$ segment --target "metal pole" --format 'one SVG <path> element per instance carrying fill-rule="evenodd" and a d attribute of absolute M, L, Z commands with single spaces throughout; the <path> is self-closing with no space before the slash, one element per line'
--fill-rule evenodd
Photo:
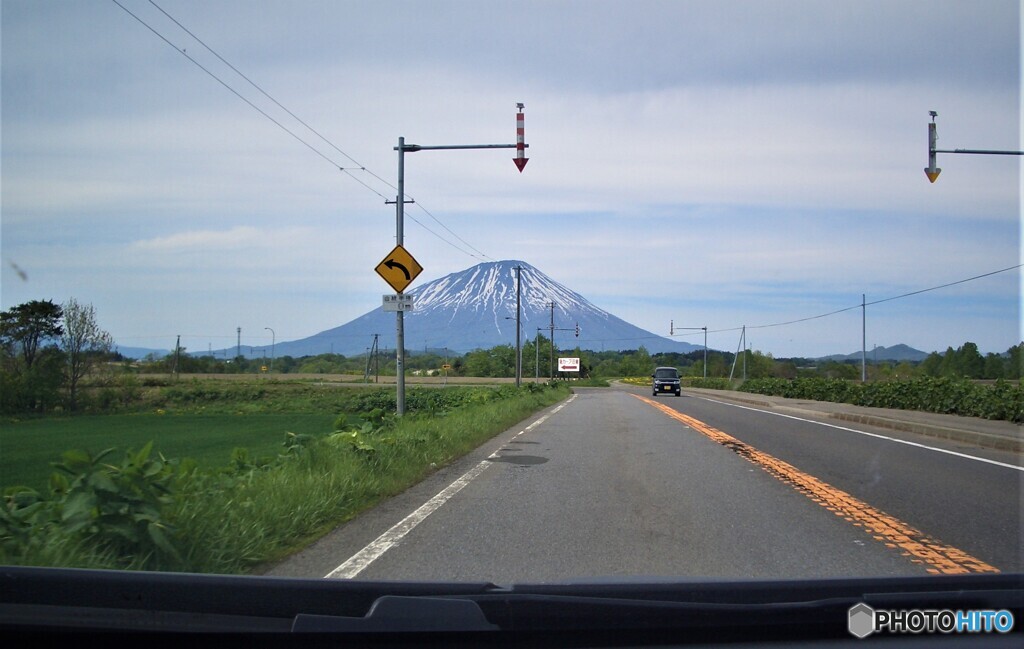
<path fill-rule="evenodd" d="M 276 335 L 273 329 L 269 327 L 265 327 L 265 329 L 271 331 L 272 335 L 272 355 L 270 367 L 270 373 L 273 374 L 273 366 L 275 355 L 275 351 Z"/>
<path fill-rule="evenodd" d="M 1024 155 L 1024 151 L 996 150 L 959 149 L 948 150 L 936 149 L 935 148 L 934 153 L 976 154 L 985 155 Z"/>
<path fill-rule="evenodd" d="M 541 329 L 538 327 L 536 331 L 535 344 L 536 357 L 535 362 L 535 382 L 539 380 L 539 333 Z"/>
<path fill-rule="evenodd" d="M 515 383 L 518 389 L 521 385 L 521 371 L 522 371 L 520 319 L 521 315 L 521 266 L 517 265 L 516 269 L 516 381 Z"/>
<path fill-rule="evenodd" d="M 928 124 L 929 152 L 929 164 L 925 171 L 926 175 L 933 184 L 941 172 L 941 169 L 936 166 L 937 126 L 934 121 L 936 114 L 932 110 L 932 122 Z"/>
<path fill-rule="evenodd" d="M 1024 151 L 1014 150 L 960 149 L 937 149 L 937 126 L 935 122 L 937 115 L 937 111 L 929 111 L 932 121 L 929 125 L 929 166 L 925 168 L 925 172 L 930 182 L 934 183 L 942 170 L 936 166 L 936 153 L 965 154 L 992 155 L 1024 155 Z"/>
<path fill-rule="evenodd" d="M 866 382 L 866 295 L 862 293 L 862 382 Z"/>
<path fill-rule="evenodd" d="M 704 333 L 704 374 L 703 378 L 706 379 L 707 377 L 707 326 L 703 327 Z"/>
<path fill-rule="evenodd" d="M 743 341 L 743 378 L 745 382 L 747 378 L 747 340 L 745 336 L 745 324 L 742 331 Z"/>
<path fill-rule="evenodd" d="M 396 314 L 396 411 L 398 416 L 404 415 L 405 411 L 404 343 L 404 313 L 401 309 Z M 396 245 L 400 246 L 404 245 L 404 164 L 405 142 L 404 137 L 399 137 L 398 146 L 398 177 L 396 207 Z"/>
<path fill-rule="evenodd" d="M 550 378 L 554 380 L 554 362 L 555 364 L 553 339 L 554 329 L 554 320 L 553 322 L 555 303 L 551 301 L 550 306 L 551 311 L 550 332 L 550 359 L 549 357 L 550 365 Z"/>

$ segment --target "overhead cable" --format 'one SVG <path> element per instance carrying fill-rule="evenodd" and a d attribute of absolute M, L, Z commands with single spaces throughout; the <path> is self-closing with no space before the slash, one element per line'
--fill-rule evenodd
<path fill-rule="evenodd" d="M 387 202 L 389 198 L 355 175 L 354 171 L 364 172 L 397 192 L 396 187 L 367 168 L 278 101 L 254 81 L 239 70 L 160 6 L 153 0 L 148 0 L 155 8 L 268 99 L 329 146 L 352 163 L 356 167 L 346 167 L 339 164 L 248 99 L 222 79 L 187 53 L 186 49 L 178 47 L 156 29 L 116 0 L 111 0 L 119 7 L 138 22 L 252 108 L 337 169 Z M 474 254 L 455 244 L 436 232 L 414 217 L 409 217 L 430 234 L 459 251 L 473 258 L 490 258 L 458 235 L 420 204 L 415 203 L 431 218 L 453 236 L 478 254 Z"/>
<path fill-rule="evenodd" d="M 826 313 L 790 321 L 761 325 L 746 326 L 746 329 L 761 329 L 788 325 L 826 317 L 855 309 L 891 301 L 908 297 L 968 282 L 1002 273 L 1021 268 L 1024 264 L 1018 264 L 1013 266 L 944 284 L 899 295 L 854 305 Z M 744 327 L 734 327 L 725 329 L 709 330 L 709 334 L 742 330 Z"/>

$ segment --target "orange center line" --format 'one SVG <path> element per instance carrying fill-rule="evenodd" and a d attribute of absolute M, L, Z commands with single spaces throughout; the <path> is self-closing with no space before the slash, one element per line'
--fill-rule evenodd
<path fill-rule="evenodd" d="M 925 565 L 928 572 L 938 574 L 999 573 L 999 569 L 959 549 L 931 538 L 908 524 L 871 506 L 865 502 L 723 432 L 654 400 L 636 394 L 632 395 L 738 454 L 845 520 L 867 531 L 873 538 L 898 551 L 915 563 Z"/>

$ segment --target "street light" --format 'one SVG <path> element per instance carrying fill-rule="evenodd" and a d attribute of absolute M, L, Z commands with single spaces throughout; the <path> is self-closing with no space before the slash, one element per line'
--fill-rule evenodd
<path fill-rule="evenodd" d="M 273 329 L 269 327 L 265 327 L 265 330 L 271 331 L 272 335 L 272 355 L 270 367 L 270 373 L 273 374 L 273 366 L 275 353 L 274 350 L 276 339 L 276 335 Z"/>
<path fill-rule="evenodd" d="M 707 326 L 702 327 L 679 327 L 679 329 L 688 330 L 702 330 L 704 333 L 704 367 L 703 378 L 707 379 Z M 674 332 L 676 328 L 674 325 L 674 321 L 670 321 L 670 336 L 675 335 Z"/>

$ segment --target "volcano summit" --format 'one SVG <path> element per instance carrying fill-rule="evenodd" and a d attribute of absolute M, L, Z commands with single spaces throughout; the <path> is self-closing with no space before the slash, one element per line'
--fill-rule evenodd
<path fill-rule="evenodd" d="M 552 279 L 534 267 L 522 261 L 507 260 L 483 263 L 430 282 L 407 292 L 414 296 L 415 308 L 404 315 L 406 348 L 410 351 L 447 349 L 458 353 L 515 343 L 516 291 L 516 267 L 521 267 L 521 320 L 523 340 L 532 339 L 540 329 L 540 335 L 550 338 L 553 306 L 555 347 L 600 351 L 636 349 L 643 346 L 652 353 L 664 351 L 689 352 L 702 347 L 668 339 L 637 327 L 595 306 L 584 297 Z M 380 334 L 379 347 L 395 349 L 395 315 L 378 308 L 346 324 L 301 340 L 277 343 L 277 355 L 306 356 L 334 352 L 348 356 L 362 354 L 370 345 L 374 334 Z M 579 336 L 574 335 L 579 324 Z"/>

